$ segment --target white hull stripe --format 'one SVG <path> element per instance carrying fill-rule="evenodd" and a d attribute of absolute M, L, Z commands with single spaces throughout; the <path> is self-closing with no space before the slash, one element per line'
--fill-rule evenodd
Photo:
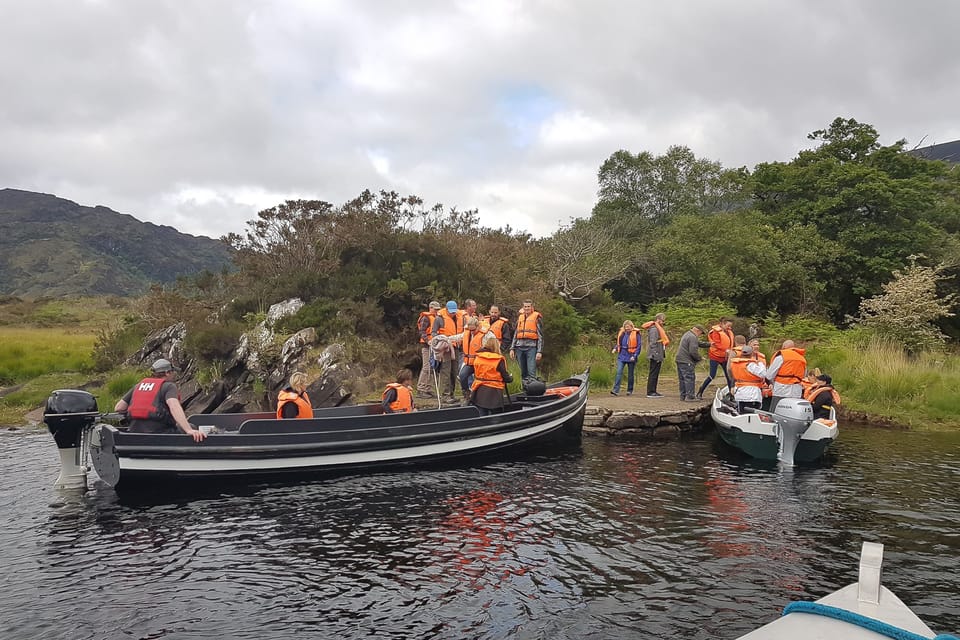
<path fill-rule="evenodd" d="M 383 450 L 293 457 L 254 459 L 214 459 L 210 458 L 196 459 L 183 458 L 171 459 L 121 457 L 119 460 L 121 471 L 202 473 L 207 472 L 233 472 L 267 470 L 290 470 L 392 462 L 433 456 L 460 454 L 474 450 L 481 450 L 536 436 L 556 428 L 577 415 L 568 413 L 554 420 L 516 431 L 482 437 L 432 444 Z"/>

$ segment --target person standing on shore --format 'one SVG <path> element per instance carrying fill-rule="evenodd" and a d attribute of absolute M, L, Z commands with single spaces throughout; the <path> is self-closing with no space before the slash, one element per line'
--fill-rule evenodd
<path fill-rule="evenodd" d="M 507 319 L 501 316 L 499 306 L 495 305 L 491 305 L 489 309 L 488 323 L 489 329 L 499 339 L 501 353 L 508 351 L 511 343 L 513 334 L 511 326 Z"/>
<path fill-rule="evenodd" d="M 680 340 L 677 353 L 675 357 L 678 373 L 680 396 L 681 401 L 696 401 L 695 365 L 703 359 L 699 352 L 700 345 L 699 338 L 706 332 L 701 325 L 696 325 L 684 333 Z"/>
<path fill-rule="evenodd" d="M 532 300 L 523 300 L 521 312 L 518 317 L 514 337 L 510 349 L 510 357 L 516 359 L 519 365 L 521 381 L 531 378 L 536 378 L 538 364 L 542 358 L 543 341 L 542 322 L 542 315 L 534 309 Z"/>
<path fill-rule="evenodd" d="M 732 331 L 732 321 L 723 317 L 718 324 L 713 326 L 708 333 L 708 338 L 710 342 L 710 348 L 708 354 L 710 365 L 708 375 L 700 387 L 696 397 L 701 400 L 706 389 L 716 376 L 718 368 L 723 370 L 724 375 L 728 388 L 733 387 L 726 368 L 728 353 L 734 346 L 734 335 Z"/>
<path fill-rule="evenodd" d="M 646 398 L 658 398 L 663 397 L 657 390 L 659 375 L 665 355 L 665 348 L 670 341 L 663 326 L 666 314 L 660 313 L 655 316 L 654 320 L 645 323 L 641 326 L 647 330 L 647 345 L 649 366 Z"/>
<path fill-rule="evenodd" d="M 613 387 L 611 391 L 611 395 L 618 395 L 620 390 L 625 365 L 628 371 L 627 382 L 627 396 L 632 395 L 635 378 L 635 367 L 641 351 L 642 341 L 640 332 L 631 320 L 625 320 L 617 336 L 616 346 L 612 349 L 612 353 L 617 354 L 617 367 Z"/>
<path fill-rule="evenodd" d="M 432 375 L 430 361 L 430 342 L 433 336 L 434 323 L 438 312 L 442 305 L 437 301 L 430 301 L 429 310 L 421 313 L 418 319 L 418 332 L 421 351 L 422 364 L 417 386 L 417 397 L 424 398 L 433 398 Z"/>

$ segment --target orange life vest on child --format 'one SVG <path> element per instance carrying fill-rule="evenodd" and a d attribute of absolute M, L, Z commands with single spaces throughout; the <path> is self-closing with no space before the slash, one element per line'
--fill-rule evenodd
<path fill-rule="evenodd" d="M 277 419 L 283 419 L 282 410 L 285 404 L 291 402 L 296 405 L 298 412 L 295 418 L 313 418 L 313 410 L 308 396 L 305 392 L 300 394 L 287 388 L 280 391 L 278 395 L 277 406 Z"/>
<path fill-rule="evenodd" d="M 395 389 L 397 396 L 396 400 L 388 405 L 392 411 L 396 413 L 405 412 L 412 412 L 414 407 L 412 394 L 409 388 L 402 384 L 394 382 L 388 384 L 381 397 L 381 401 L 385 400 L 387 394 L 390 389 Z"/>

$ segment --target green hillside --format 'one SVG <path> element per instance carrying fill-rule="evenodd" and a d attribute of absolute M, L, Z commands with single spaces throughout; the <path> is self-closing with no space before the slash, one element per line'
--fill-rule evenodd
<path fill-rule="evenodd" d="M 28 297 L 91 295 L 140 295 L 152 284 L 174 282 L 177 277 L 194 274 L 206 270 L 217 272 L 230 263 L 230 248 L 218 240 L 184 234 L 171 227 L 144 222 L 102 206 L 88 207 L 51 195 L 4 188 L 0 192 L 0 294 Z"/>

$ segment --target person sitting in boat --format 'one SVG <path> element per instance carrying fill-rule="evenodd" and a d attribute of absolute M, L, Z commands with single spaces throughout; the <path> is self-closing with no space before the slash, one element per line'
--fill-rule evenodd
<path fill-rule="evenodd" d="M 412 386 L 413 374 L 410 369 L 404 368 L 399 371 L 396 378 L 396 382 L 388 384 L 382 395 L 382 404 L 384 413 L 396 413 L 411 412 L 415 410 L 413 399 L 413 393 Z"/>
<path fill-rule="evenodd" d="M 741 347 L 741 353 L 739 357 L 732 358 L 728 363 L 729 371 L 729 377 L 733 382 L 733 394 L 738 406 L 738 412 L 743 413 L 748 406 L 756 409 L 761 408 L 763 398 L 762 389 L 765 384 L 766 369 L 754 355 L 753 348 L 747 344 Z"/>
<path fill-rule="evenodd" d="M 129 431 L 133 433 L 175 433 L 179 430 L 191 436 L 198 443 L 206 438 L 205 434 L 189 423 L 180 402 L 179 389 L 174 381 L 178 371 L 169 360 L 161 358 L 155 361 L 152 366 L 152 376 L 141 380 L 116 403 L 114 411 L 124 413 L 131 419 Z"/>
<path fill-rule="evenodd" d="M 814 419 L 829 419 L 831 407 L 835 409 L 841 405 L 841 399 L 839 394 L 832 385 L 832 377 L 826 374 L 822 374 L 817 376 L 813 384 L 806 393 L 804 398 L 812 404 L 814 412 Z"/>
<path fill-rule="evenodd" d="M 469 369 L 468 374 L 474 376 L 474 380 L 471 386 L 470 404 L 476 406 L 482 415 L 488 415 L 495 412 L 502 412 L 504 405 L 504 395 L 506 384 L 512 382 L 513 378 L 507 369 L 506 360 L 500 352 L 500 343 L 495 335 L 489 333 L 484 336 L 481 348 L 476 354 L 472 365 L 465 365 L 465 369 Z"/>
<path fill-rule="evenodd" d="M 313 411 L 309 397 L 306 391 L 308 380 L 307 374 L 297 371 L 291 375 L 288 386 L 281 390 L 278 395 L 277 406 L 277 419 L 308 418 L 313 418 Z"/>
<path fill-rule="evenodd" d="M 766 378 L 772 385 L 771 411 L 775 411 L 780 398 L 803 398 L 802 380 L 806 371 L 807 365 L 805 357 L 805 349 L 797 348 L 793 340 L 785 340 L 780 351 L 776 352 L 766 370 Z"/>

